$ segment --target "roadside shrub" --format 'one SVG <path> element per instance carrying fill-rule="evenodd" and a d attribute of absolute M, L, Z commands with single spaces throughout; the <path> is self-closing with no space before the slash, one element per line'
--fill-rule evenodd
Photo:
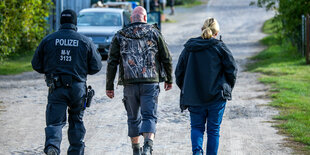
<path fill-rule="evenodd" d="M 34 49 L 42 38 L 45 36 L 46 32 L 47 21 L 45 19 L 48 15 L 52 2 L 49 0 L 1 0 L 0 3 L 0 61 L 1 61 L 8 56 L 14 54 L 19 54 L 24 53 L 28 51 L 34 50 Z"/>
<path fill-rule="evenodd" d="M 310 14 L 310 1 L 308 0 L 258 0 L 255 2 L 251 2 L 251 5 L 255 5 L 255 4 L 260 7 L 264 7 L 268 10 L 276 10 L 275 21 L 279 21 L 282 22 L 282 27 L 278 29 L 278 33 L 282 34 L 283 37 L 288 38 L 290 39 L 292 43 L 296 46 L 297 45 L 301 42 L 301 26 L 302 22 L 301 20 L 301 16 L 304 15 Z"/>

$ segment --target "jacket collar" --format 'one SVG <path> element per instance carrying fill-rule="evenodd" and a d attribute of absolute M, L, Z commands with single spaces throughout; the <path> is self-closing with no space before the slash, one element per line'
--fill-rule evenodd
<path fill-rule="evenodd" d="M 71 29 L 75 31 L 77 31 L 77 29 L 76 25 L 68 23 L 64 23 L 66 24 L 62 24 L 60 27 L 60 29 Z"/>
<path fill-rule="evenodd" d="M 142 24 L 146 24 L 148 23 L 140 22 L 135 22 L 127 25 L 130 26 Z"/>

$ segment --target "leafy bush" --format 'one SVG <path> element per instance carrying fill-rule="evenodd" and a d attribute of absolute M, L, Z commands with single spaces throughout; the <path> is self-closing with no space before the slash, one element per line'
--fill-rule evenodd
<path fill-rule="evenodd" d="M 303 15 L 310 14 L 310 1 L 308 0 L 257 0 L 257 2 L 252 2 L 251 5 L 255 4 L 259 6 L 260 7 L 264 7 L 268 10 L 274 10 L 276 11 L 275 20 L 278 21 L 282 22 L 282 28 L 277 31 L 284 35 L 282 36 L 289 37 L 293 44 L 296 45 L 300 43 L 301 41 L 301 23 L 302 25 L 301 16 Z"/>
<path fill-rule="evenodd" d="M 302 21 L 301 16 L 303 15 L 310 14 L 310 1 L 308 0 L 301 0 L 295 1 L 287 0 L 283 1 L 281 0 L 279 4 L 279 11 L 280 13 L 279 18 L 282 20 L 284 33 L 285 35 L 290 37 L 292 41 L 295 45 L 301 42 L 301 29 Z"/>
<path fill-rule="evenodd" d="M 1 0 L 0 3 L 0 62 L 6 57 L 13 54 L 18 54 L 27 52 L 34 49 L 42 38 L 45 36 L 46 32 L 47 21 L 45 19 L 48 15 L 50 8 L 52 4 L 50 0 Z"/>

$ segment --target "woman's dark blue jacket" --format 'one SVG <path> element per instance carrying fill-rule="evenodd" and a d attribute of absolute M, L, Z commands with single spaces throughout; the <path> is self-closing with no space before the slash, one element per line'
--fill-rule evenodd
<path fill-rule="evenodd" d="M 181 54 L 175 71 L 176 80 L 177 86 L 181 89 L 180 106 L 182 110 L 189 106 L 206 106 L 228 100 L 231 100 L 231 93 L 236 81 L 237 67 L 236 63 L 230 51 L 222 41 L 213 38 L 209 39 L 204 39 L 201 37 L 196 38 L 192 38 L 184 45 L 185 47 Z"/>

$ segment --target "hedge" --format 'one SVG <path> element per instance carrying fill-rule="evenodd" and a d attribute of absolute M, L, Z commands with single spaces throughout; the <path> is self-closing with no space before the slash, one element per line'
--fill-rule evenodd
<path fill-rule="evenodd" d="M 46 34 L 47 22 L 45 19 L 48 16 L 50 8 L 52 7 L 52 2 L 49 0 L 1 0 L 0 3 L 0 61 L 2 61 L 7 57 L 11 55 L 25 53 L 34 50 L 37 45 Z"/>
<path fill-rule="evenodd" d="M 255 4 L 259 6 L 260 7 L 264 7 L 268 10 L 275 10 L 276 12 L 275 17 L 275 21 L 279 21 L 282 22 L 282 26 L 277 28 L 278 32 L 284 37 L 289 38 L 295 46 L 301 43 L 301 29 L 302 21 L 301 16 L 303 15 L 310 14 L 310 1 L 308 0 L 257 0 L 256 2 L 252 2 L 251 5 Z"/>

